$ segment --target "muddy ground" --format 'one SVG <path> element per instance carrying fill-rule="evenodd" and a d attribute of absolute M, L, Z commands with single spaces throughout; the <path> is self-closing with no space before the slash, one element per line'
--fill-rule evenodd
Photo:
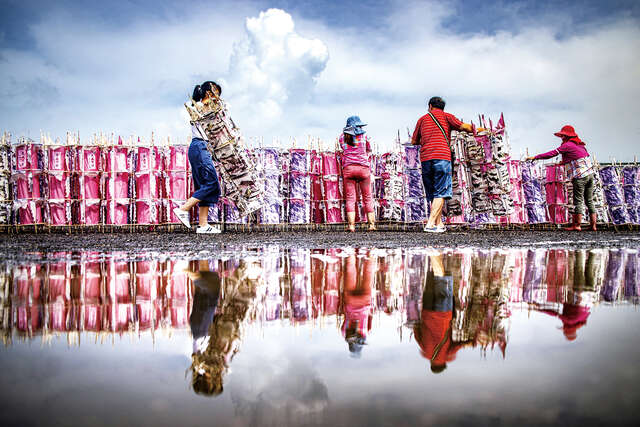
<path fill-rule="evenodd" d="M 534 247 L 549 248 L 640 248 L 640 231 L 624 231 L 572 232 L 562 231 L 473 230 L 469 231 L 450 231 L 440 234 L 425 233 L 417 231 L 386 231 L 349 233 L 337 231 L 227 232 L 217 235 L 199 235 L 184 232 L 144 233 L 121 232 L 117 233 L 65 234 L 44 233 L 0 234 L 0 260 L 55 259 L 71 256 L 78 256 L 78 252 L 87 251 L 102 253 L 119 252 L 122 256 L 140 258 L 172 256 L 181 257 L 194 257 L 238 254 L 243 251 L 268 245 L 278 245 L 285 248 L 373 247 L 382 248 L 402 248 L 425 247 L 452 248 L 468 247 L 481 249 Z M 59 252 L 74 252 L 66 255 Z"/>

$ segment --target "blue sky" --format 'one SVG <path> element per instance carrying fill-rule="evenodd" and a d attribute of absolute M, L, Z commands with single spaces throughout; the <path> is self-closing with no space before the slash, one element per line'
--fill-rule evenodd
<path fill-rule="evenodd" d="M 52 2 L 2 1 L 0 7 L 0 129 L 37 138 L 41 130 L 62 138 L 67 130 L 77 130 L 85 137 L 98 131 L 147 136 L 154 130 L 157 136 L 187 139 L 188 125 L 182 104 L 196 83 L 206 79 L 220 80 L 233 117 L 247 138 L 262 137 L 266 145 L 276 139 L 286 146 L 292 136 L 303 146 L 309 136 L 319 137 L 330 147 L 348 115 L 359 114 L 369 125 L 369 134 L 381 147 L 388 148 L 399 129 L 404 137 L 424 111 L 426 98 L 439 94 L 447 100 L 447 110 L 468 121 L 483 113 L 495 119 L 504 111 L 515 154 L 551 149 L 558 141 L 551 133 L 570 122 L 600 160 L 632 158 L 637 152 L 640 88 L 640 5 L 637 1 L 531 2 L 505 1 L 360 1 L 332 2 L 309 1 L 237 2 L 218 1 L 172 2 L 168 1 L 88 2 L 60 1 Z"/>

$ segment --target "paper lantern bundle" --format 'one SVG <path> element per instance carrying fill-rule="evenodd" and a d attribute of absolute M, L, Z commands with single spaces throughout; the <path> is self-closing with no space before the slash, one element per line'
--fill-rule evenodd
<path fill-rule="evenodd" d="M 16 219 L 18 224 L 23 225 L 42 224 L 45 218 L 46 198 L 48 182 L 44 173 L 45 163 L 45 157 L 42 144 L 37 144 L 30 140 L 23 139 L 18 142 L 13 151 L 12 166 L 13 170 L 12 179 L 14 186 L 14 208 L 16 211 Z"/>
<path fill-rule="evenodd" d="M 600 169 L 599 172 L 602 183 L 603 192 L 609 209 L 609 214 L 612 222 L 617 225 L 629 223 L 630 220 L 627 208 L 625 204 L 624 198 L 619 171 L 615 166 L 607 166 Z"/>
<path fill-rule="evenodd" d="M 13 192 L 11 180 L 11 143 L 9 134 L 3 133 L 0 142 L 0 225 L 9 225 L 12 221 Z"/>
<path fill-rule="evenodd" d="M 622 179 L 624 198 L 630 222 L 636 224 L 640 224 L 640 167 L 634 165 L 632 166 L 626 166 L 622 168 Z"/>
<path fill-rule="evenodd" d="M 404 187 L 405 213 L 405 222 L 424 222 L 427 218 L 427 208 L 422 179 L 421 167 L 419 153 L 419 146 L 413 145 L 405 144 L 404 149 L 404 165 L 403 169 Z"/>
<path fill-rule="evenodd" d="M 245 150 L 243 140 L 239 130 L 235 125 L 228 114 L 226 105 L 222 99 L 216 96 L 214 100 L 205 104 L 192 101 L 185 105 L 193 123 L 206 138 L 208 147 L 214 159 L 218 164 L 218 173 L 220 178 L 225 181 L 226 192 L 225 196 L 230 199 L 240 212 L 243 217 L 259 209 L 263 203 L 263 190 L 260 184 L 255 165 Z"/>
<path fill-rule="evenodd" d="M 378 184 L 378 188 L 383 187 L 382 194 L 377 194 L 381 197 L 377 200 L 378 212 L 378 220 L 383 221 L 404 221 L 405 217 L 404 185 L 403 170 L 404 166 L 403 155 L 398 152 L 389 152 L 381 155 L 376 165 L 377 172 L 382 180 L 382 185 Z"/>
<path fill-rule="evenodd" d="M 626 250 L 626 258 L 624 278 L 624 295 L 626 300 L 637 303 L 640 298 L 640 255 L 637 250 Z"/>
<path fill-rule="evenodd" d="M 276 148 L 260 148 L 255 150 L 257 161 L 257 165 L 264 192 L 264 203 L 259 212 L 259 220 L 261 224 L 279 224 L 283 222 L 284 218 L 284 201 L 281 195 L 281 188 L 282 174 L 280 157 L 282 153 Z"/>
<path fill-rule="evenodd" d="M 619 291 L 624 279 L 624 265 L 625 253 L 621 250 L 611 250 L 608 257 L 603 285 L 601 291 L 601 295 L 604 300 L 608 302 L 612 302 L 617 300 Z"/>

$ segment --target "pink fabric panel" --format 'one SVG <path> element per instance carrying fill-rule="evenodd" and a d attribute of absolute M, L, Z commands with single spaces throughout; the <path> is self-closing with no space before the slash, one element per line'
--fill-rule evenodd
<path fill-rule="evenodd" d="M 49 148 L 49 171 L 67 171 L 66 159 L 66 155 L 67 147 L 57 147 L 53 148 Z"/>
<path fill-rule="evenodd" d="M 20 299 L 26 299 L 28 296 L 31 283 L 31 280 L 30 280 L 26 278 L 22 278 L 17 281 L 17 294 Z M 23 270 L 25 269 L 20 269 Z"/>
<path fill-rule="evenodd" d="M 71 197 L 68 193 L 68 187 L 67 183 L 69 178 L 67 174 L 61 175 L 57 175 L 49 174 L 49 199 L 68 199 Z"/>
<path fill-rule="evenodd" d="M 29 173 L 24 176 L 20 176 L 16 178 L 17 199 L 37 199 L 41 197 L 40 186 L 40 174 L 35 174 Z"/>
<path fill-rule="evenodd" d="M 20 146 L 16 147 L 16 169 L 21 171 L 30 170 L 30 163 L 28 155 L 28 148 L 25 144 Z"/>
<path fill-rule="evenodd" d="M 66 202 L 59 203 L 55 203 L 51 202 L 49 204 L 50 217 L 50 221 L 51 225 L 57 226 L 62 225 L 67 225 L 68 223 L 66 213 Z"/>
<path fill-rule="evenodd" d="M 322 153 L 322 174 L 326 176 L 329 175 L 339 175 L 340 173 L 338 162 L 335 153 Z"/>
<path fill-rule="evenodd" d="M 100 223 L 100 202 L 94 203 L 90 203 L 86 201 L 82 203 L 84 203 L 84 215 L 85 225 L 96 225 Z"/>
<path fill-rule="evenodd" d="M 187 287 L 188 285 L 187 278 L 186 274 L 180 272 L 174 272 L 170 278 L 171 286 L 171 294 L 167 297 L 174 299 L 183 299 L 187 297 L 188 293 Z"/>
<path fill-rule="evenodd" d="M 326 201 L 326 223 L 340 223 L 344 222 L 342 211 L 342 201 Z"/>
<path fill-rule="evenodd" d="M 65 304 L 54 303 L 56 304 L 50 304 L 49 308 L 50 322 L 49 326 L 52 330 L 61 332 L 66 330 L 66 326 L 67 310 Z"/>
<path fill-rule="evenodd" d="M 84 326 L 85 330 L 92 331 L 96 332 L 101 330 L 102 322 L 101 323 L 102 318 L 101 313 L 103 308 L 99 305 L 88 304 L 90 305 L 85 305 L 84 322 Z"/>
<path fill-rule="evenodd" d="M 324 211 L 323 206 L 321 201 L 313 201 L 311 205 L 311 220 L 313 223 L 320 224 L 325 222 L 324 219 Z"/>
<path fill-rule="evenodd" d="M 321 175 L 311 175 L 311 194 L 312 200 L 318 201 L 323 200 L 323 183 Z"/>
<path fill-rule="evenodd" d="M 330 180 L 324 179 L 324 196 L 325 200 L 338 200 L 342 199 L 342 194 L 339 181 L 338 182 L 337 176 L 335 180 Z"/>
<path fill-rule="evenodd" d="M 153 325 L 153 320 L 154 308 L 152 303 L 148 302 L 143 302 L 145 303 L 136 304 L 137 316 L 138 321 L 140 330 L 149 330 Z"/>
<path fill-rule="evenodd" d="M 158 209 L 157 202 L 151 201 L 152 202 L 144 201 L 136 201 L 136 220 L 138 224 L 158 224 Z"/>
<path fill-rule="evenodd" d="M 26 177 L 20 177 L 16 179 L 16 195 L 17 199 L 31 199 L 31 194 L 30 194 L 28 178 Z"/>
<path fill-rule="evenodd" d="M 130 169 L 128 154 L 128 148 L 122 147 L 113 147 L 111 150 L 110 155 L 107 156 L 107 170 L 110 172 L 128 172 Z"/>
<path fill-rule="evenodd" d="M 156 186 L 156 177 L 150 173 L 141 175 L 135 177 L 136 187 L 136 197 L 139 199 L 155 199 L 160 198 Z"/>
<path fill-rule="evenodd" d="M 172 171 L 187 171 L 187 154 L 188 146 L 170 146 L 169 151 L 167 170 Z"/>
<path fill-rule="evenodd" d="M 125 172 L 126 173 L 116 173 L 109 177 L 108 176 L 107 189 L 107 200 L 120 199 L 124 199 L 128 198 L 129 178 L 129 174 Z"/>
<path fill-rule="evenodd" d="M 18 213 L 19 219 L 19 223 L 23 225 L 42 224 L 42 215 L 41 208 L 40 204 L 36 204 L 35 202 L 28 202 L 27 206 L 19 209 Z"/>
<path fill-rule="evenodd" d="M 128 204 L 120 203 L 116 201 L 111 201 L 107 207 L 107 224 L 112 225 L 124 225 L 128 224 Z"/>
<path fill-rule="evenodd" d="M 83 176 L 84 181 L 83 188 L 84 195 L 84 199 L 101 199 L 100 190 L 100 183 L 101 179 L 100 176 Z"/>
<path fill-rule="evenodd" d="M 100 169 L 100 147 L 88 147 L 83 149 L 82 160 L 82 170 L 86 172 L 98 172 Z"/>
<path fill-rule="evenodd" d="M 153 159 L 150 147 L 138 147 L 137 151 L 136 172 L 146 172 L 152 170 L 152 163 Z"/>
<path fill-rule="evenodd" d="M 175 306 L 171 308 L 171 324 L 174 328 L 178 328 L 185 327 L 188 323 L 188 312 L 186 308 L 186 303 L 185 306 Z"/>
<path fill-rule="evenodd" d="M 187 193 L 187 179 L 186 172 L 169 172 L 168 174 L 169 180 L 167 192 L 167 197 L 171 199 L 181 200 L 185 200 L 188 198 Z"/>

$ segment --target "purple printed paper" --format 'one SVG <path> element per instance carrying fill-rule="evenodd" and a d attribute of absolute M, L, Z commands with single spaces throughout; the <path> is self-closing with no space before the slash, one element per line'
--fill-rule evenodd
<path fill-rule="evenodd" d="M 293 224 L 305 224 L 309 222 L 310 212 L 310 202 L 306 200 L 302 200 L 291 199 L 288 200 L 289 216 L 289 222 Z"/>
<path fill-rule="evenodd" d="M 300 173 L 292 172 L 290 175 L 289 185 L 290 187 L 289 197 L 293 199 L 301 199 L 306 200 L 310 198 L 310 180 L 308 175 Z"/>
<path fill-rule="evenodd" d="M 627 210 L 626 210 L 625 206 L 609 206 L 609 214 L 613 223 L 617 225 L 630 223 L 629 219 Z"/>
<path fill-rule="evenodd" d="M 610 251 L 602 287 L 601 294 L 605 301 L 610 302 L 615 301 L 620 286 L 623 280 L 623 267 L 624 253 L 619 250 L 612 250 Z"/>
<path fill-rule="evenodd" d="M 616 168 L 613 166 L 606 166 L 599 170 L 601 180 L 604 186 L 620 185 Z"/>
<path fill-rule="evenodd" d="M 422 198 L 425 196 L 424 193 L 422 179 L 421 171 L 419 170 L 408 169 L 405 176 L 406 178 L 406 193 L 407 197 L 412 198 Z"/>
<path fill-rule="evenodd" d="M 419 151 L 419 146 L 405 146 L 405 167 L 409 169 L 420 169 L 421 167 Z"/>
<path fill-rule="evenodd" d="M 640 184 L 640 167 L 636 166 L 627 166 L 622 169 L 622 173 L 623 183 L 625 186 L 634 185 L 636 186 Z"/>
<path fill-rule="evenodd" d="M 629 251 L 627 253 L 625 267 L 625 277 L 624 282 L 625 286 L 624 290 L 625 298 L 637 298 L 640 294 L 640 267 L 639 265 L 640 257 L 637 251 Z"/>
<path fill-rule="evenodd" d="M 259 219 L 261 224 L 280 224 L 281 222 L 283 207 L 282 203 L 272 201 L 265 204 L 260 211 Z"/>
<path fill-rule="evenodd" d="M 546 222 L 546 212 L 545 207 L 541 204 L 526 204 L 525 207 L 528 219 L 528 223 L 533 224 L 538 224 Z"/>
<path fill-rule="evenodd" d="M 291 156 L 290 161 L 290 171 L 294 171 L 304 173 L 309 173 L 309 151 L 302 149 L 293 149 L 289 151 Z"/>
<path fill-rule="evenodd" d="M 603 190 L 608 206 L 620 206 L 624 204 L 622 190 L 619 184 L 615 185 L 604 185 Z"/>
<path fill-rule="evenodd" d="M 405 204 L 406 214 L 406 220 L 409 222 L 419 222 L 425 220 L 426 218 L 425 200 L 422 197 L 418 199 L 411 198 L 407 200 Z"/>

